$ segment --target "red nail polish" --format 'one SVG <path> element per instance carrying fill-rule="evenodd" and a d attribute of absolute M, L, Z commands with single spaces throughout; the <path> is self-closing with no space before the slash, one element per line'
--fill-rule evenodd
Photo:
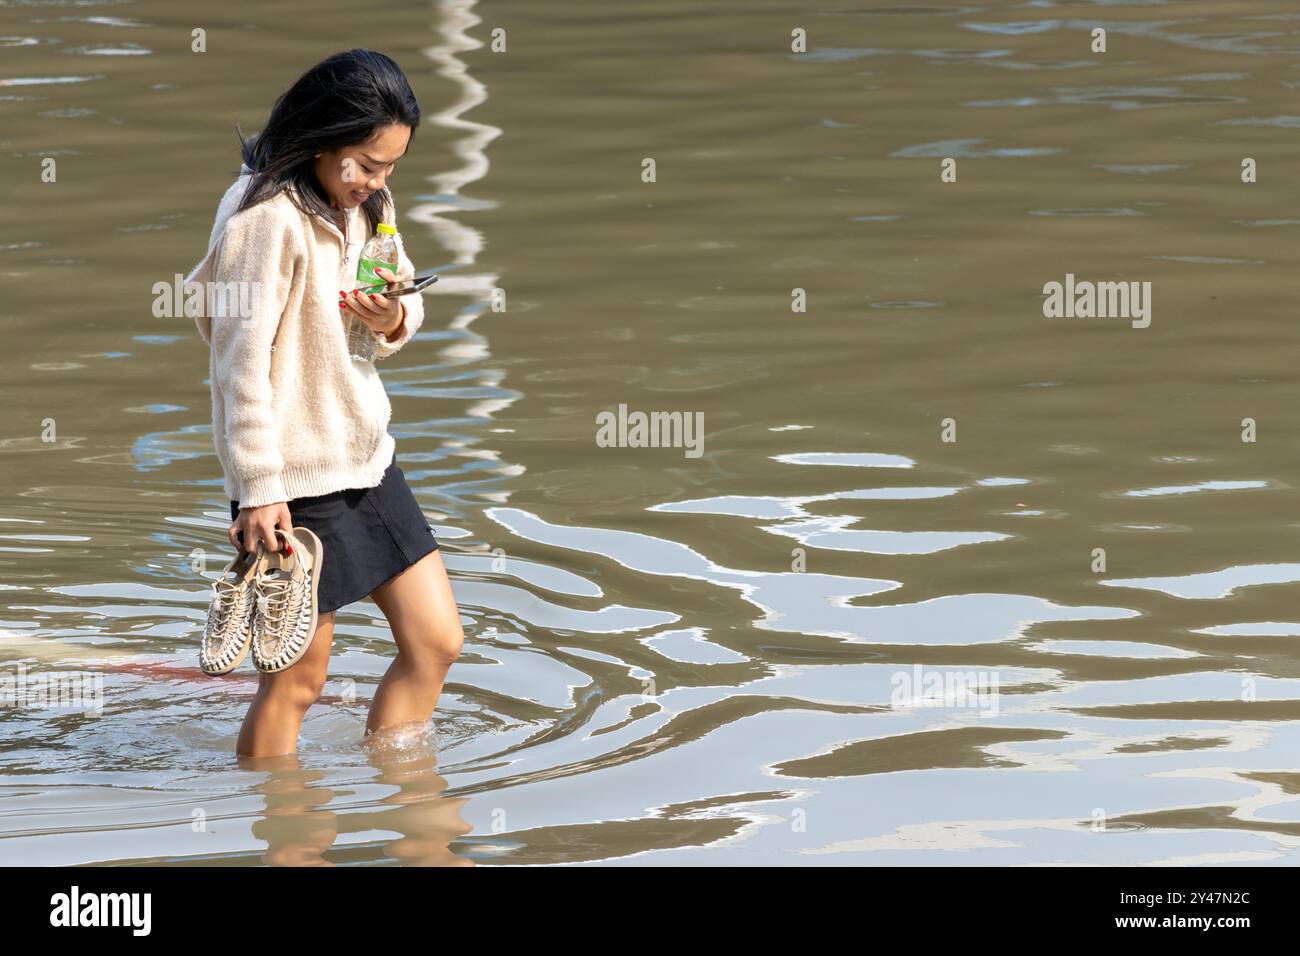
<path fill-rule="evenodd" d="M 291 556 L 293 553 L 292 549 L 290 546 L 286 545 L 286 554 Z"/>
<path fill-rule="evenodd" d="M 377 296 L 374 294 L 369 294 L 369 298 L 373 301 L 377 301 Z"/>
<path fill-rule="evenodd" d="M 347 305 L 347 303 L 343 301 L 339 301 L 339 308 L 342 309 L 346 309 Z"/>

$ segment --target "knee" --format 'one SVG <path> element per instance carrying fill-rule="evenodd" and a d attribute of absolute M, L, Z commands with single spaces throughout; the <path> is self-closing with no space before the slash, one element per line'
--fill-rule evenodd
<path fill-rule="evenodd" d="M 463 630 L 457 618 L 451 625 L 436 629 L 432 644 L 432 653 L 440 663 L 451 664 L 460 656 L 464 640 Z"/>
<path fill-rule="evenodd" d="M 326 674 L 324 670 L 308 666 L 304 660 L 284 671 L 273 673 L 262 673 L 259 686 L 259 695 L 267 696 L 303 711 L 305 711 L 318 700 L 324 688 Z"/>
<path fill-rule="evenodd" d="M 415 642 L 406 642 L 408 647 L 413 644 L 417 649 L 414 655 L 420 665 L 432 667 L 445 667 L 451 664 L 460 656 L 464 639 L 463 631 L 458 617 L 449 622 L 429 626 L 422 640 Z"/>
<path fill-rule="evenodd" d="M 443 649 L 448 663 L 454 662 L 460 655 L 462 650 L 464 639 L 463 630 L 458 620 L 457 620 L 452 633 L 447 638 L 443 645 Z"/>

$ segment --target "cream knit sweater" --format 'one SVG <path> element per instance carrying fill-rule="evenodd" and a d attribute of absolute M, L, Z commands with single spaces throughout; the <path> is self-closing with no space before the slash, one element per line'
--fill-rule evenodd
<path fill-rule="evenodd" d="M 377 485 L 394 455 L 394 441 L 387 431 L 392 409 L 373 361 L 356 361 L 349 355 L 345 325 L 337 304 L 339 291 L 355 289 L 360 250 L 366 239 L 366 218 L 359 208 L 347 209 L 347 238 L 335 226 L 301 214 L 284 192 L 235 214 L 251 172 L 246 165 L 220 201 L 205 258 L 186 277 L 187 310 L 210 348 L 210 380 L 213 442 L 223 471 L 224 491 L 243 508 Z M 374 360 L 390 357 L 411 339 L 423 322 L 423 297 L 418 293 L 399 297 L 405 308 L 404 330 L 392 343 L 377 332 Z M 415 274 L 398 235 L 399 278 Z M 383 221 L 397 224 L 390 196 Z"/>

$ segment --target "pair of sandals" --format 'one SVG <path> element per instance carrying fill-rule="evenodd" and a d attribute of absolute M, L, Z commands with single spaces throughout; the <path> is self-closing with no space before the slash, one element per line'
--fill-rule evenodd
<path fill-rule="evenodd" d="M 259 540 L 256 554 L 242 549 L 212 586 L 213 591 L 199 656 L 203 673 L 219 677 L 234 670 L 251 650 L 254 662 L 259 671 L 274 673 L 288 668 L 305 656 L 315 632 L 318 614 L 318 593 L 323 546 L 316 533 L 304 527 L 276 530 L 281 550 L 270 553 Z"/>

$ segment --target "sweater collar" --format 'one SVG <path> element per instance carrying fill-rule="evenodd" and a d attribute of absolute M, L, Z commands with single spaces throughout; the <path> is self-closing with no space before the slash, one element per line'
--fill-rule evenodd
<path fill-rule="evenodd" d="M 349 236 L 354 243 L 357 236 L 357 207 L 344 209 L 348 231 L 348 237 L 346 237 L 333 220 L 328 220 L 313 216 L 312 218 L 325 228 L 333 232 L 346 248 Z"/>
<path fill-rule="evenodd" d="M 345 214 L 347 218 L 348 233 L 355 243 L 358 232 L 358 217 L 359 207 L 352 207 L 345 210 Z M 348 244 L 348 239 L 333 221 L 311 216 L 313 220 L 336 235 L 345 249 Z M 254 171 L 245 163 L 241 162 L 241 176 L 250 175 Z"/>

